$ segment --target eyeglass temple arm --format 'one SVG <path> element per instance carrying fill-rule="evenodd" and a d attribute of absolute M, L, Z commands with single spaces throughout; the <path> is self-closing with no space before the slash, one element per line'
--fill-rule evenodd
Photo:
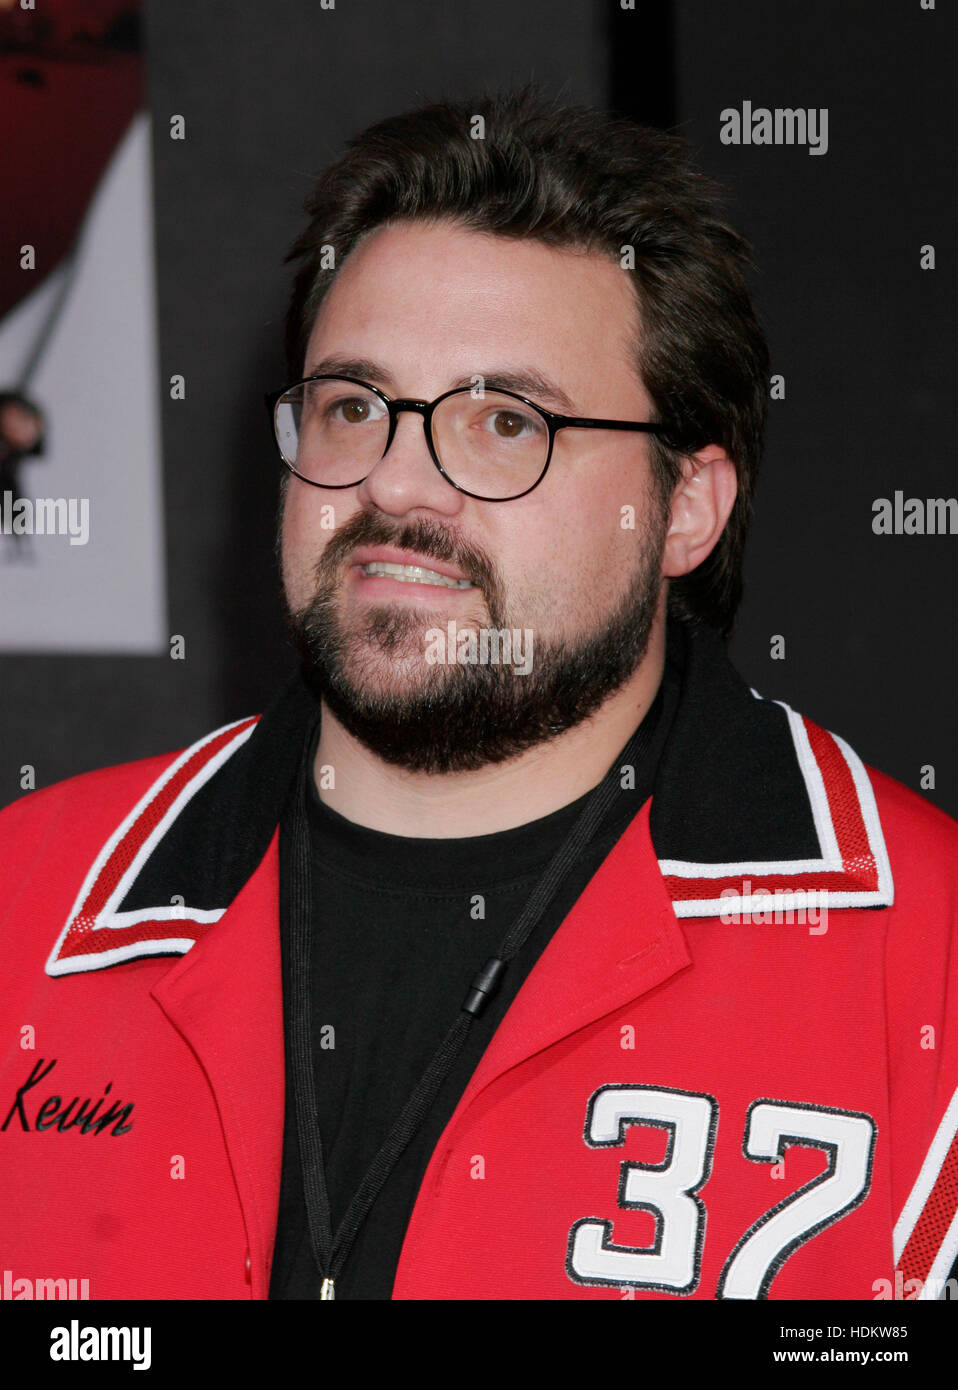
<path fill-rule="evenodd" d="M 660 424 L 573 417 L 552 417 L 556 430 L 569 427 L 607 429 L 661 433 L 665 427 Z"/>

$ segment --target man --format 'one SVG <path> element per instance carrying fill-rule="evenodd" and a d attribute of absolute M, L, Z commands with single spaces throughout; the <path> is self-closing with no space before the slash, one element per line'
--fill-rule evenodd
<path fill-rule="evenodd" d="M 747 689 L 724 655 L 741 588 L 741 555 L 764 426 L 769 357 L 744 282 L 745 249 L 680 140 L 587 111 L 555 109 L 529 95 L 437 106 L 383 122 L 357 139 L 310 198 L 288 319 L 289 385 L 268 402 L 286 473 L 280 537 L 282 576 L 301 672 L 266 713 L 213 732 L 184 752 L 81 777 L 10 806 L 1 820 L 4 865 L 5 1049 L 0 1076 L 0 1218 L 9 1268 L 90 1278 L 92 1298 L 816 1299 L 937 1296 L 955 1254 L 956 1043 L 945 1023 L 955 998 L 953 822 L 802 716 Z"/>

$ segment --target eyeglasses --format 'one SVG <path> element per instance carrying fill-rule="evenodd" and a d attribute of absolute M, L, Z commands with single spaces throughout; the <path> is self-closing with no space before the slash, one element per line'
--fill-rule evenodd
<path fill-rule="evenodd" d="M 420 413 L 431 458 L 441 475 L 459 491 L 480 500 L 503 501 L 523 497 L 542 481 L 551 460 L 556 433 L 565 428 L 607 429 L 661 434 L 664 427 L 651 423 L 561 416 L 511 391 L 461 387 L 446 392 L 430 402 L 390 398 L 375 386 L 353 377 L 321 375 L 308 378 L 265 398 L 282 461 L 295 476 L 314 486 L 341 490 L 360 484 L 389 450 L 401 411 Z"/>

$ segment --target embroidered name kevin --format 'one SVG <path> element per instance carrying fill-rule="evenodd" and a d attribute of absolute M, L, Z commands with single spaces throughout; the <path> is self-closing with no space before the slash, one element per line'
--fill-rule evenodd
<path fill-rule="evenodd" d="M 93 1132 L 99 1134 L 112 1126 L 111 1133 L 115 1136 L 127 1133 L 132 1129 L 132 1121 L 127 1123 L 134 1107 L 134 1102 L 121 1106 L 117 1100 L 112 1100 L 107 1110 L 97 1114 L 112 1088 L 112 1082 L 105 1087 L 103 1096 L 93 1104 L 91 1097 L 82 1101 L 76 1096 L 64 1107 L 60 1095 L 51 1095 L 39 1105 L 34 1117 L 33 1130 L 42 1131 L 55 1127 L 61 1132 L 77 1127 L 83 1135 Z M 24 1099 L 52 1070 L 56 1063 L 56 1058 L 44 1067 L 44 1061 L 40 1058 L 25 1082 L 17 1091 L 12 1105 L 0 1127 L 0 1131 L 6 1131 L 14 1116 L 19 1117 L 22 1131 L 31 1132 L 31 1126 Z"/>

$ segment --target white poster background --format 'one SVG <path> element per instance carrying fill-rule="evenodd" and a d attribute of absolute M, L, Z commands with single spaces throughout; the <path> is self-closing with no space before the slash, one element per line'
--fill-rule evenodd
<path fill-rule="evenodd" d="M 83 652 L 156 654 L 168 647 L 166 609 L 149 116 L 142 112 L 133 120 L 103 176 L 81 232 L 73 281 L 57 325 L 27 392 L 46 413 L 48 425 L 45 455 L 21 462 L 18 491 L 22 497 L 87 498 L 90 536 L 86 544 L 71 544 L 69 535 L 29 535 L 19 547 L 15 537 L 0 534 L 0 650 L 24 652 Z M 62 269 L 23 301 L 0 323 L 0 390 L 12 389 L 59 286 Z"/>

